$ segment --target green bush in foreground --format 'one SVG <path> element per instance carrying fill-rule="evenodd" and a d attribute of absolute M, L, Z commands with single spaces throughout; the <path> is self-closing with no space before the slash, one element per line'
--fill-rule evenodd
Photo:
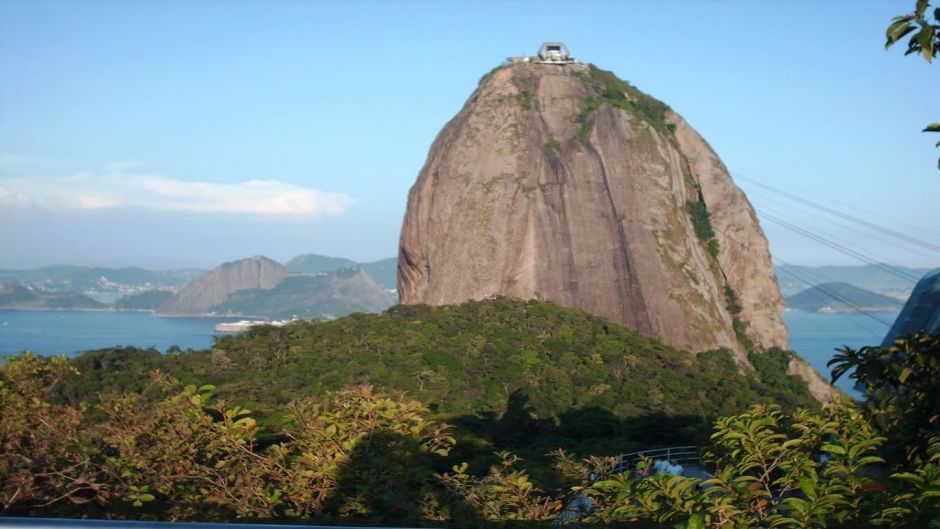
<path fill-rule="evenodd" d="M 160 397 L 146 398 L 132 393 L 100 395 L 94 410 L 50 402 L 56 386 L 77 375 L 64 359 L 23 355 L 0 367 L 0 505 L 4 514 L 134 519 L 213 520 L 247 519 L 336 523 L 481 527 L 547 523 L 559 517 L 567 503 L 584 493 L 594 500 L 594 511 L 581 522 L 614 526 L 710 528 L 773 527 L 789 528 L 882 526 L 919 528 L 940 526 L 940 441 L 930 437 L 918 462 L 887 466 L 883 461 L 885 439 L 863 410 L 845 402 L 821 411 L 801 409 L 789 414 L 774 405 L 759 405 L 717 421 L 704 457 L 713 477 L 705 480 L 663 474 L 640 478 L 634 474 L 612 475 L 590 485 L 587 475 L 610 467 L 611 460 L 592 458 L 579 462 L 562 452 L 553 453 L 559 484 L 545 488 L 508 452 L 497 453 L 492 465 L 476 473 L 454 456 L 461 444 L 475 441 L 429 418 L 430 411 L 417 401 L 358 386 L 292 402 L 285 407 L 285 426 L 276 435 L 263 437 L 251 411 L 213 398 L 213 387 L 180 386 L 156 373 L 153 383 Z M 517 426 L 527 413 L 524 400 L 510 418 Z M 914 340 L 908 351 L 917 356 L 926 342 Z"/>

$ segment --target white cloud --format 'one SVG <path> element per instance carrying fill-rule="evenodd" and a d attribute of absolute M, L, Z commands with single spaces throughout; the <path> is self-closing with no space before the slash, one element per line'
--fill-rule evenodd
<path fill-rule="evenodd" d="M 198 213 L 225 213 L 284 218 L 293 217 L 307 218 L 345 213 L 354 200 L 344 193 L 332 193 L 272 180 L 252 180 L 234 183 L 198 182 L 180 180 L 159 175 L 145 174 L 112 168 L 101 171 L 82 171 L 60 176 L 0 176 L 0 205 L 25 205 L 56 210 L 85 210 L 115 208 L 125 208 Z"/>

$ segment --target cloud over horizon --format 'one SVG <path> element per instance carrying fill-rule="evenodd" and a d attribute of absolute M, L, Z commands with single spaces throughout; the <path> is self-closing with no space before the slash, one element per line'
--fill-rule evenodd
<path fill-rule="evenodd" d="M 0 177 L 0 203 L 9 206 L 34 207 L 61 211 L 114 209 L 119 208 L 182 212 L 202 214 L 240 214 L 271 218 L 307 218 L 345 214 L 353 202 L 352 197 L 344 193 L 327 192 L 275 180 L 255 179 L 232 183 L 189 181 L 159 175 L 133 172 L 125 169 L 109 169 L 102 171 L 81 171 L 62 176 Z"/>

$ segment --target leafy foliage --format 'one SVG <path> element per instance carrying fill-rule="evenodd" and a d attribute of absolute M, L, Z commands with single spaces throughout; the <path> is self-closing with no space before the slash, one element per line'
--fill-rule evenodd
<path fill-rule="evenodd" d="M 712 478 L 704 480 L 661 473 L 645 479 L 625 474 L 610 477 L 585 490 L 599 502 L 593 518 L 605 522 L 649 520 L 661 523 L 680 523 L 679 527 L 778 527 L 791 528 L 863 526 L 880 518 L 879 500 L 867 492 L 873 482 L 866 469 L 881 462 L 876 453 L 883 439 L 874 435 L 871 426 L 858 411 L 843 405 L 818 412 L 799 410 L 790 417 L 774 406 L 756 406 L 740 415 L 720 419 L 716 424 L 711 445 L 703 457 L 712 469 Z"/>
<path fill-rule="evenodd" d="M 421 491 L 429 491 L 437 482 L 430 463 L 447 455 L 455 442 L 447 427 L 426 418 L 427 408 L 415 401 L 376 392 L 369 386 L 359 386 L 288 404 L 289 422 L 276 439 L 263 440 L 258 437 L 259 427 L 250 410 L 214 399 L 212 385 L 182 387 L 158 374 L 154 382 L 165 392 L 161 399 L 144 399 L 135 394 L 103 394 L 98 407 L 104 419 L 95 421 L 84 409 L 52 404 L 45 399 L 56 382 L 75 371 L 61 358 L 46 360 L 24 355 L 1 367 L 0 406 L 4 419 L 0 433 L 3 451 L 0 455 L 0 497 L 3 513 L 87 513 L 102 509 L 131 517 L 156 516 L 177 519 L 279 518 L 324 519 L 337 516 L 404 523 L 420 517 Z"/>
<path fill-rule="evenodd" d="M 0 381 L 0 488 L 0 512 L 4 512 L 23 502 L 42 507 L 65 501 L 81 504 L 96 496 L 101 485 L 97 482 L 94 465 L 85 450 L 86 438 L 79 431 L 84 408 L 62 408 L 49 403 L 47 399 L 57 383 L 77 373 L 62 356 L 48 360 L 26 354 L 3 365 Z"/>
<path fill-rule="evenodd" d="M 890 441 L 894 449 L 892 456 L 893 461 L 912 459 L 926 460 L 929 456 L 931 446 L 935 446 L 940 438 L 940 337 L 921 334 L 899 339 L 888 347 L 841 348 L 829 364 L 832 368 L 832 380 L 837 380 L 850 371 L 854 370 L 849 376 L 864 388 L 866 399 L 865 408 L 871 420 Z"/>
<path fill-rule="evenodd" d="M 741 411 L 754 402 L 778 400 L 786 406 L 813 405 L 808 392 L 783 394 L 721 363 L 709 362 L 581 311 L 561 308 L 547 302 L 498 299 L 444 307 L 398 306 L 381 315 L 357 314 L 330 322 L 296 322 L 283 327 L 258 326 L 241 335 L 219 338 L 212 351 L 196 351 L 164 356 L 129 352 L 128 348 L 86 353 L 73 360 L 83 374 L 65 385 L 62 392 L 75 402 L 92 398 L 102 388 L 143 391 L 151 383 L 145 372 L 156 368 L 188 384 L 213 383 L 222 398 L 237 398 L 268 420 L 277 421 L 275 410 L 292 400 L 366 382 L 387 390 L 408 392 L 445 417 L 466 414 L 502 413 L 512 393 L 523 391 L 538 418 L 556 417 L 573 408 L 600 407 L 620 417 L 657 413 L 714 416 Z M 120 358 L 121 369 L 110 368 L 114 357 Z M 146 369 L 132 368 L 139 357 Z"/>
<path fill-rule="evenodd" d="M 563 506 L 561 500 L 540 495 L 540 490 L 531 482 L 527 473 L 516 468 L 519 458 L 507 452 L 498 453 L 499 462 L 491 467 L 484 477 L 475 477 L 467 474 L 467 463 L 455 466 L 452 473 L 441 477 L 444 484 L 464 501 L 482 515 L 487 521 L 545 521 L 554 519 Z"/>
<path fill-rule="evenodd" d="M 928 0 L 916 0 L 915 12 L 893 18 L 891 23 L 886 30 L 886 42 L 885 47 L 889 48 L 900 41 L 909 34 L 913 33 L 907 43 L 907 49 L 904 55 L 919 54 L 930 63 L 937 55 L 940 48 L 940 7 L 933 10 L 933 23 L 931 23 L 927 14 L 930 9 L 930 4 Z"/>
<path fill-rule="evenodd" d="M 218 400 L 214 386 L 182 386 L 158 372 L 153 375 L 150 394 L 106 392 L 98 396 L 95 411 L 54 402 L 60 386 L 78 375 L 64 358 L 45 359 L 23 354 L 0 366 L 0 513 L 157 519 L 247 519 L 420 526 L 426 524 L 476 528 L 577 518 L 576 505 L 594 500 L 589 522 L 649 527 L 673 524 L 686 528 L 763 527 L 800 528 L 885 526 L 911 528 L 940 527 L 940 443 L 934 438 L 921 462 L 900 467 L 886 478 L 881 453 L 885 440 L 860 410 L 844 402 L 821 411 L 800 409 L 788 415 L 777 405 L 756 405 L 744 412 L 718 419 L 703 458 L 712 477 L 704 479 L 649 473 L 650 461 L 639 463 L 641 473 L 609 474 L 591 485 L 588 477 L 613 469 L 613 459 L 593 457 L 578 461 L 559 449 L 553 453 L 558 481 L 547 490 L 515 454 L 500 451 L 480 474 L 467 462 L 452 464 L 461 444 L 476 444 L 473 435 L 430 419 L 430 409 L 416 401 L 361 385 L 287 402 L 282 427 L 272 435 L 261 430 L 253 411 Z M 520 396 L 502 418 L 503 428 L 529 431 L 540 422 Z M 585 436 L 604 436 L 604 409 L 567 425 Z M 732 359 L 715 352 L 702 354 L 703 362 L 726 366 Z M 514 439 L 527 444 L 529 433 Z"/>
<path fill-rule="evenodd" d="M 913 33 L 907 43 L 907 49 L 904 55 L 919 54 L 929 63 L 935 58 L 940 50 L 940 8 L 934 8 L 932 12 L 933 22 L 929 21 L 930 4 L 929 0 L 916 0 L 914 12 L 893 18 L 891 23 L 886 30 L 886 49 L 901 41 L 906 36 Z M 931 123 L 922 132 L 940 132 L 940 123 Z M 940 160 L 938 160 L 938 169 L 940 169 Z M 940 141 L 936 146 L 940 149 Z"/>

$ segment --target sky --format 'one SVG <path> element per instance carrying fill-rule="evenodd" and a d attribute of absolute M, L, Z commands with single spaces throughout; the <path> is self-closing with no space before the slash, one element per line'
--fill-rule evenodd
<path fill-rule="evenodd" d="M 642 2 L 404 1 L 63 0 L 0 1 L 0 268 L 24 268 L 58 263 L 155 268 L 212 267 L 224 261 L 260 254 L 282 261 L 306 252 L 370 261 L 395 255 L 407 197 L 436 134 L 459 110 L 482 76 L 510 55 L 534 54 L 542 41 L 563 40 L 575 57 L 612 71 L 680 112 L 713 146 L 759 211 L 811 229 L 870 258 L 900 266 L 940 266 L 938 251 L 867 230 L 761 186 L 768 186 L 835 208 L 940 247 L 940 226 L 935 211 L 940 195 L 937 136 L 919 132 L 930 122 L 940 121 L 940 66 L 884 48 L 884 29 L 892 17 L 912 10 L 913 1 L 646 1 Z M 794 264 L 862 264 L 765 219 L 761 221 L 777 262 Z"/>

